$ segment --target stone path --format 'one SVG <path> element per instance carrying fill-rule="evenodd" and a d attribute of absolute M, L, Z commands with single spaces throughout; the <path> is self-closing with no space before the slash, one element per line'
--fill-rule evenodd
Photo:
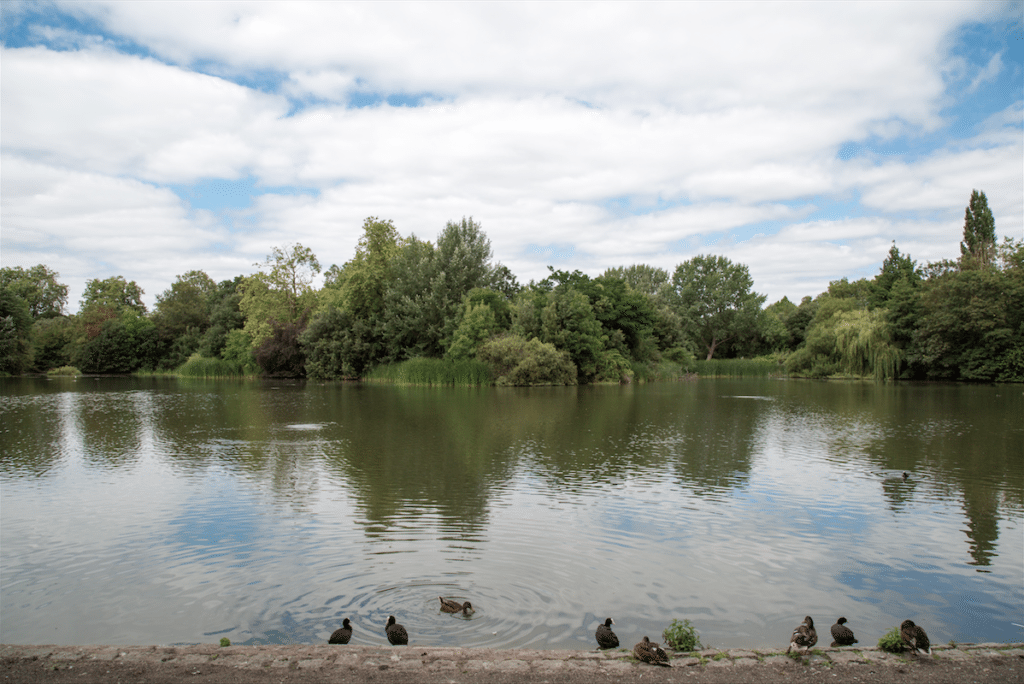
<path fill-rule="evenodd" d="M 967 644 L 933 647 L 933 656 L 893 655 L 872 647 L 823 648 L 795 658 L 786 655 L 783 649 L 707 649 L 691 654 L 672 654 L 672 668 L 662 668 L 636 662 L 627 650 L 593 651 L 357 646 L 303 645 L 219 647 L 213 644 L 184 646 L 38 646 L 0 645 L 0 682 L 76 681 L 81 682 L 334 682 L 610 682 L 614 681 L 693 682 L 891 682 L 1024 682 L 1024 644 Z"/>

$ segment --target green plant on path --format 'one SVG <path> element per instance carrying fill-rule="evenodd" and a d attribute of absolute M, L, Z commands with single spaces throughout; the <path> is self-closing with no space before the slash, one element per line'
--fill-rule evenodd
<path fill-rule="evenodd" d="M 666 643 L 674 650 L 680 652 L 691 652 L 701 648 L 698 632 L 688 619 L 681 621 L 673 619 L 672 623 L 663 633 L 663 637 Z"/>
<path fill-rule="evenodd" d="M 878 647 L 885 652 L 894 653 L 902 653 L 904 649 L 903 641 L 898 627 L 894 627 L 878 640 Z"/>

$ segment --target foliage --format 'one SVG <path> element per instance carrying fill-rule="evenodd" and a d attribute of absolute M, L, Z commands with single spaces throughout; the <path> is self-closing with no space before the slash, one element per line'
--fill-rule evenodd
<path fill-rule="evenodd" d="M 309 378 L 322 380 L 347 378 L 356 379 L 362 377 L 370 366 L 380 357 L 383 344 L 379 332 L 373 328 L 366 319 L 356 318 L 348 311 L 338 307 L 331 307 L 318 313 L 300 337 L 299 341 L 306 355 L 306 373 Z"/>
<path fill-rule="evenodd" d="M 901 255 L 894 241 L 879 273 L 872 282 L 872 287 L 869 296 L 869 303 L 872 307 L 883 306 L 889 301 L 893 288 L 900 283 L 913 288 L 921 283 L 921 272 L 909 255 Z"/>
<path fill-rule="evenodd" d="M 635 264 L 628 267 L 608 268 L 602 276 L 616 278 L 626 283 L 630 290 L 653 297 L 659 295 L 669 283 L 669 273 L 663 269 L 644 264 Z"/>
<path fill-rule="evenodd" d="M 331 268 L 332 287 L 336 287 L 341 293 L 341 305 L 356 318 L 368 320 L 383 317 L 384 309 L 384 300 L 391 278 L 391 262 L 397 255 L 403 242 L 391 220 L 382 221 L 376 217 L 368 217 L 363 224 L 363 235 L 359 240 L 354 258 L 339 269 Z"/>
<path fill-rule="evenodd" d="M 903 355 L 902 351 L 893 344 L 888 324 L 883 311 L 855 310 L 841 314 L 836 333 L 836 350 L 845 371 L 853 375 L 872 376 L 877 380 L 895 380 Z"/>
<path fill-rule="evenodd" d="M 464 315 L 458 329 L 456 330 L 452 344 L 448 349 L 447 356 L 452 359 L 464 359 L 474 357 L 479 346 L 501 330 L 493 310 L 488 304 L 484 303 L 474 305 L 467 303 L 468 309 Z"/>
<path fill-rule="evenodd" d="M 238 288 L 245 280 L 245 276 L 237 276 L 232 280 L 226 280 L 219 283 L 209 297 L 209 326 L 204 333 L 198 348 L 200 354 L 207 357 L 219 357 L 225 346 L 228 333 L 233 330 L 243 328 L 245 321 L 240 308 L 241 295 Z"/>
<path fill-rule="evenodd" d="M 57 368 L 53 368 L 47 371 L 47 376 L 78 376 L 82 374 L 78 369 L 72 366 L 64 366 Z"/>
<path fill-rule="evenodd" d="M 305 317 L 295 321 L 269 321 L 271 334 L 260 343 L 254 351 L 256 362 L 268 377 L 304 377 L 306 373 L 305 366 L 306 361 L 305 354 L 299 342 L 300 335 L 306 327 Z"/>
<path fill-rule="evenodd" d="M 33 326 L 32 335 L 34 346 L 34 367 L 38 370 L 44 370 L 69 365 L 74 342 L 81 336 L 81 328 L 76 319 L 70 317 L 63 316 L 54 318 L 38 318 Z"/>
<path fill-rule="evenodd" d="M 523 386 L 538 385 L 573 385 L 577 383 L 577 370 L 566 352 L 556 349 L 554 345 L 541 342 L 537 337 L 528 341 L 519 335 L 507 334 L 495 338 L 482 345 L 477 352 L 477 358 L 487 364 L 491 370 L 491 375 L 497 385 Z"/>
<path fill-rule="evenodd" d="M 130 373 L 140 369 L 151 369 L 155 363 L 158 346 L 158 335 L 155 325 L 147 318 L 138 314 L 134 308 L 125 308 L 119 316 L 106 320 L 102 325 L 97 335 L 76 348 L 72 355 L 72 364 L 88 373 L 112 373 L 117 374 Z"/>
<path fill-rule="evenodd" d="M 584 294 L 574 289 L 559 287 L 546 297 L 548 302 L 540 313 L 541 323 L 540 340 L 568 353 L 569 357 L 577 369 L 577 380 L 581 383 L 587 383 L 594 379 L 598 372 L 599 359 L 604 348 L 605 337 L 601 325 L 597 319 L 588 299 Z"/>
<path fill-rule="evenodd" d="M 898 627 L 893 627 L 884 635 L 878 641 L 878 648 L 886 652 L 898 654 L 904 651 L 904 645 L 900 631 Z"/>
<path fill-rule="evenodd" d="M 42 264 L 26 269 L 20 267 L 0 268 L 0 288 L 10 288 L 12 292 L 23 299 L 29 307 L 30 314 L 34 320 L 53 318 L 63 315 L 67 305 L 68 293 L 68 286 L 57 282 L 59 274 Z"/>
<path fill-rule="evenodd" d="M 82 311 L 98 307 L 111 310 L 116 315 L 127 309 L 141 315 L 146 313 L 146 307 L 142 301 L 143 289 L 134 281 L 128 281 L 122 276 L 114 276 L 103 280 L 91 279 L 87 281 L 80 307 Z"/>
<path fill-rule="evenodd" d="M 674 650 L 680 652 L 692 652 L 700 649 L 701 645 L 698 632 L 688 619 L 681 621 L 673 619 L 671 625 L 663 631 L 663 640 Z"/>
<path fill-rule="evenodd" d="M 33 321 L 29 305 L 9 287 L 0 287 L 0 373 L 19 374 L 31 367 L 33 358 L 33 349 L 31 337 Z"/>
<path fill-rule="evenodd" d="M 965 214 L 963 234 L 963 240 L 960 244 L 961 255 L 960 260 L 961 269 L 967 269 L 986 268 L 993 264 L 996 258 L 996 242 L 994 217 L 988 206 L 987 199 L 984 193 L 973 189 Z"/>
<path fill-rule="evenodd" d="M 229 647 L 231 644 L 230 639 L 226 637 L 222 637 L 219 642 L 221 647 Z"/>
<path fill-rule="evenodd" d="M 230 331 L 226 336 L 224 348 L 221 353 L 222 359 L 241 368 L 243 375 L 255 375 L 260 372 L 260 368 L 256 362 L 252 349 L 252 341 L 242 328 Z"/>
<path fill-rule="evenodd" d="M 679 265 L 673 275 L 667 296 L 670 304 L 683 320 L 686 330 L 693 340 L 700 343 L 707 351 L 707 360 L 712 359 L 716 350 L 723 343 L 756 329 L 765 296 L 752 292 L 753 282 L 745 265 L 735 264 L 725 257 L 700 255 Z"/>
<path fill-rule="evenodd" d="M 486 363 L 472 359 L 444 359 L 414 358 L 395 364 L 388 364 L 377 367 L 368 375 L 367 380 L 379 382 L 414 385 L 467 385 L 472 386 L 487 385 L 491 383 L 490 369 Z"/>
<path fill-rule="evenodd" d="M 162 340 L 170 342 L 194 328 L 201 335 L 210 325 L 210 301 L 218 286 L 204 271 L 193 270 L 178 276 L 169 289 L 157 296 L 157 302 L 153 316 L 153 320 L 157 327 Z"/>
<path fill-rule="evenodd" d="M 245 318 L 244 329 L 257 349 L 269 337 L 274 334 L 274 322 L 281 324 L 293 323 L 313 311 L 317 302 L 317 293 L 312 287 L 313 278 L 320 272 L 320 265 L 312 251 L 299 244 L 284 248 L 274 247 L 263 264 L 261 270 L 245 279 L 237 288 L 241 295 L 239 307 Z"/>

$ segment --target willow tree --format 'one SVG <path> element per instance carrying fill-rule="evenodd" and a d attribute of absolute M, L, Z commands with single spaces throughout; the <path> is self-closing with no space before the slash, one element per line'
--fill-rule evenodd
<path fill-rule="evenodd" d="M 894 344 L 885 311 L 881 309 L 872 310 L 859 309 L 841 313 L 835 332 L 835 345 L 842 367 L 850 374 L 864 376 L 872 375 L 876 380 L 888 380 L 895 379 L 903 359 L 903 352 Z"/>

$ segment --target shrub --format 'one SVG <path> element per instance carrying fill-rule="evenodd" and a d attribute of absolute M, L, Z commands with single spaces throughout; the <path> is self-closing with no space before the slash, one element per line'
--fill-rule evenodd
<path fill-rule="evenodd" d="M 904 649 L 902 638 L 898 627 L 894 627 L 879 639 L 878 646 L 881 650 L 892 653 L 902 653 Z"/>
<path fill-rule="evenodd" d="M 529 341 L 519 335 L 507 334 L 492 339 L 481 346 L 476 357 L 488 365 L 497 385 L 518 386 L 547 385 L 576 385 L 576 368 L 567 353 L 557 350 L 552 344 L 540 342 L 536 337 Z"/>
<path fill-rule="evenodd" d="M 673 619 L 672 623 L 663 633 L 663 637 L 666 643 L 673 649 L 680 652 L 689 652 L 697 650 L 701 648 L 698 633 L 688 619 L 681 621 Z"/>

